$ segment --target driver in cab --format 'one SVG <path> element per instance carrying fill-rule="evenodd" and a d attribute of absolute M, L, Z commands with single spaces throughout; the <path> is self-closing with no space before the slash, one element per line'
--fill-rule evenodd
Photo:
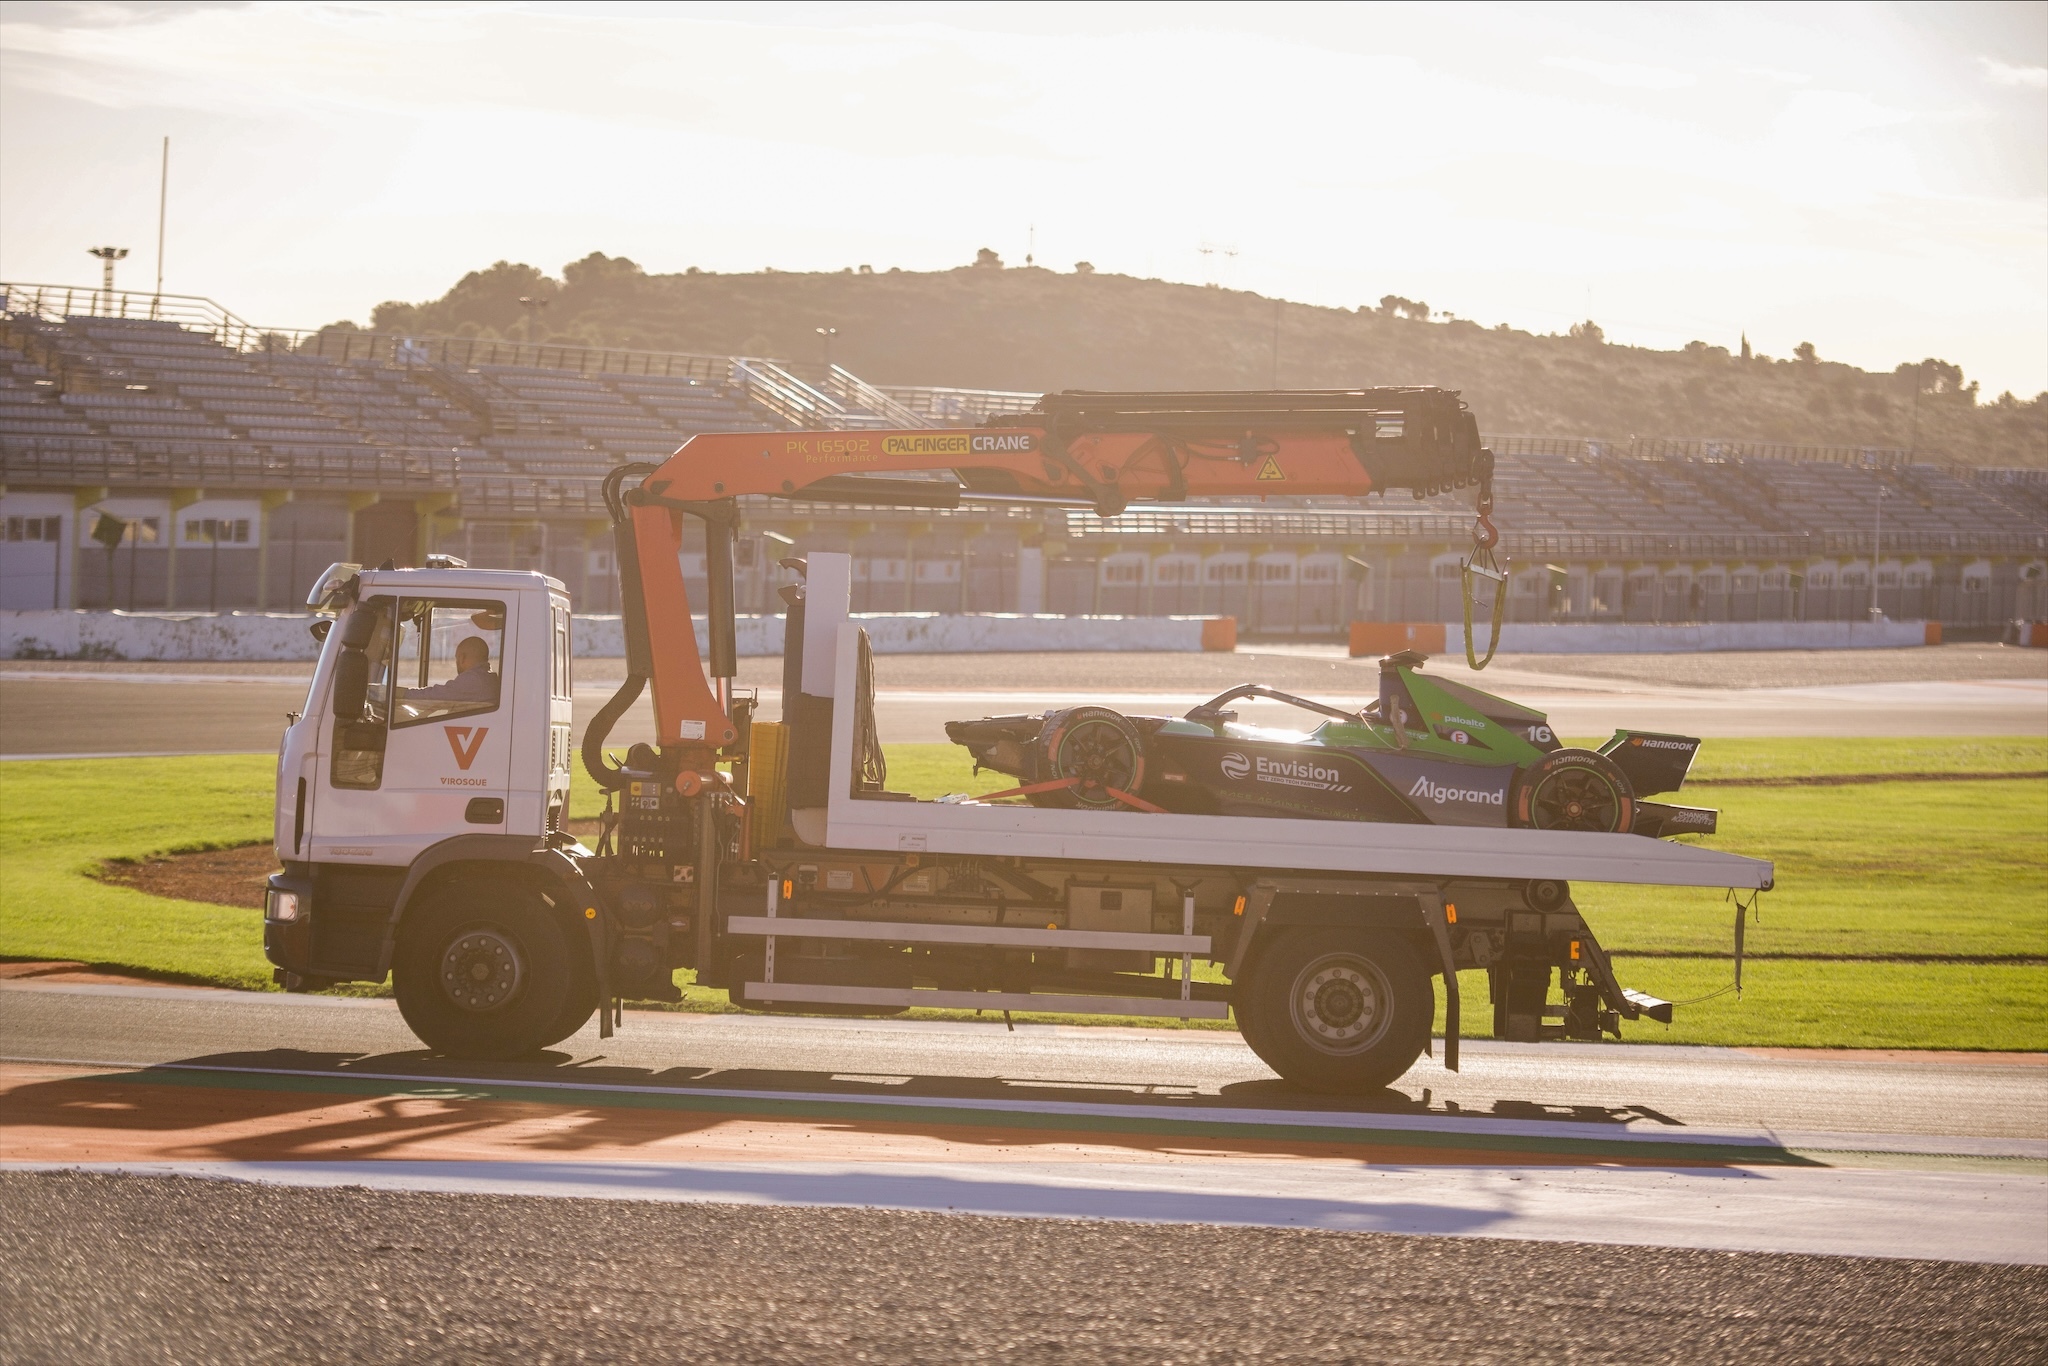
<path fill-rule="evenodd" d="M 473 704 L 495 704 L 499 695 L 500 678 L 490 671 L 490 647 L 481 636 L 469 636 L 460 641 L 456 648 L 454 658 L 458 673 L 453 678 L 435 685 L 405 690 L 402 698 L 406 703 Z"/>

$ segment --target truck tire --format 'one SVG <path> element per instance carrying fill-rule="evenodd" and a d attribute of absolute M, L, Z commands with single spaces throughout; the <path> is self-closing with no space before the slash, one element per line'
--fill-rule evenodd
<path fill-rule="evenodd" d="M 570 969 L 570 986 L 565 994 L 563 1010 L 545 1032 L 539 1044 L 541 1048 L 549 1047 L 577 1033 L 595 1014 L 599 1004 L 598 985 L 590 954 L 582 944 L 574 942 L 576 937 L 572 933 L 564 936 L 568 945 L 568 965 Z"/>
<path fill-rule="evenodd" d="M 1335 927 L 1283 928 L 1253 966 L 1240 1023 L 1247 1045 L 1289 1083 L 1327 1094 L 1362 1094 L 1381 1089 L 1409 1070 L 1425 1048 L 1434 1010 L 1432 981 L 1414 950 L 1398 935 L 1384 931 Z"/>
<path fill-rule="evenodd" d="M 394 994 L 407 1025 L 429 1048 L 462 1059 L 507 1059 L 527 1056 L 575 1031 L 589 1013 L 578 1016 L 572 953 L 588 951 L 570 941 L 561 923 L 532 889 L 510 879 L 444 883 L 430 891 L 402 922 L 393 967 Z M 593 982 L 588 1005 L 595 1006 Z"/>

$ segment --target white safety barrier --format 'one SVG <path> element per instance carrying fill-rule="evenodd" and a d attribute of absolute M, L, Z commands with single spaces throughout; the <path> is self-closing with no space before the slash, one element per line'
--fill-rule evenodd
<path fill-rule="evenodd" d="M 197 613 L 100 611 L 0 610 L 0 659 L 38 658 L 189 661 L 312 661 L 320 648 L 308 629 L 314 618 L 303 614 L 267 613 Z"/>
<path fill-rule="evenodd" d="M 0 610 L 0 658 L 120 659 L 166 661 L 311 661 L 319 649 L 308 628 L 314 618 L 303 614 Z M 873 613 L 854 617 L 868 629 L 876 651 L 882 654 L 1078 651 L 1193 651 L 1233 649 L 1236 632 L 1231 618 L 1175 617 L 1098 617 L 996 614 Z M 615 615 L 576 615 L 573 648 L 579 658 L 622 658 L 625 652 L 621 618 Z M 741 656 L 774 656 L 782 653 L 782 617 L 745 616 L 737 619 L 737 650 Z M 705 623 L 696 621 L 699 650 L 708 650 Z"/>
<path fill-rule="evenodd" d="M 1506 653 L 1607 654 L 1643 654 L 1751 650 L 1828 650 L 1862 648 L 1902 648 L 1940 643 L 1940 623 L 1883 620 L 1879 621 L 1729 622 L 1677 625 L 1606 623 L 1572 624 L 1512 623 L 1504 626 L 1499 651 Z M 1466 646 L 1463 623 L 1447 623 L 1443 628 L 1446 654 L 1463 655 Z M 1490 635 L 1487 625 L 1476 622 L 1472 631 L 1482 652 Z"/>

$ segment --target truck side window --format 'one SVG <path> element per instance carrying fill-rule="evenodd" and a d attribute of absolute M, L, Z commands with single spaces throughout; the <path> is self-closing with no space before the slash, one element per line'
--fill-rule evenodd
<path fill-rule="evenodd" d="M 503 653 L 507 637 L 505 604 L 501 601 L 402 598 L 399 613 L 393 728 L 497 710 L 501 699 Z"/>
<path fill-rule="evenodd" d="M 553 697 L 557 699 L 569 699 L 572 695 L 571 656 L 571 618 L 567 607 L 558 606 L 553 609 Z"/>

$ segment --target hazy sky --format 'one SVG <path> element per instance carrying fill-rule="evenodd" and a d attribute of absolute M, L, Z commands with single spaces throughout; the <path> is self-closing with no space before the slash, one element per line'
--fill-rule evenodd
<path fill-rule="evenodd" d="M 437 297 L 463 272 L 506 257 L 550 270 L 595 249 L 631 257 L 652 271 L 955 267 L 988 245 L 1009 259 L 1207 282 L 1342 306 L 1399 293 L 1477 320 L 1554 331 L 1589 313 L 1616 339 L 1670 347 L 1695 337 L 1782 354 L 1810 339 L 1824 356 L 1880 368 L 1934 354 L 1961 364 L 1991 392 L 2048 389 L 2048 5 L 1399 6 L 507 3 L 79 4 L 0 2 L 0 279 L 91 283 L 90 245 L 130 246 L 120 283 L 146 289 L 154 279 L 159 139 L 172 137 L 166 291 L 209 295 L 254 322 L 299 327 L 366 315 L 380 299 Z"/>

